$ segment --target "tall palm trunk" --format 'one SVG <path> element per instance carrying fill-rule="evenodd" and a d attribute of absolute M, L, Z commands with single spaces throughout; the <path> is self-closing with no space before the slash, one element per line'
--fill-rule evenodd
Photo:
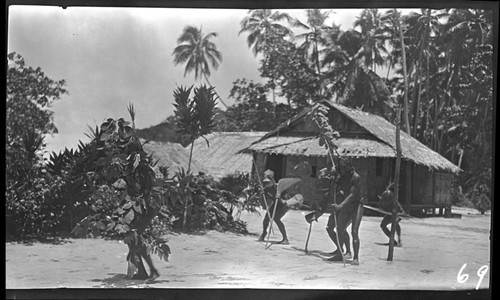
<path fill-rule="evenodd" d="M 215 89 L 214 87 L 214 91 L 216 95 L 216 96 L 221 103 L 222 103 L 227 110 L 228 107 L 221 98 Z M 208 78 L 207 74 L 204 74 L 205 79 L 209 86 L 213 87 L 213 86 L 210 82 Z"/>
<path fill-rule="evenodd" d="M 431 150 L 432 148 L 435 152 L 437 148 L 436 141 L 437 139 L 435 138 L 437 131 L 437 116 L 438 108 L 437 100 L 438 102 L 438 97 L 437 93 L 434 93 L 434 114 L 432 120 L 432 126 L 431 145 Z"/>
<path fill-rule="evenodd" d="M 393 261 L 394 245 L 394 240 L 397 216 L 399 204 L 399 183 L 400 175 L 401 155 L 400 132 L 400 122 L 401 108 L 398 104 L 396 123 L 395 140 L 396 138 L 396 156 L 395 171 L 394 184 L 395 190 L 393 202 L 392 221 L 391 229 L 390 234 L 390 239 L 388 255 L 387 261 Z"/>
<path fill-rule="evenodd" d="M 394 9 L 395 15 L 401 43 L 402 55 L 403 67 L 404 87 L 405 91 L 404 96 L 404 113 L 405 129 L 407 134 L 411 136 L 411 131 L 410 127 L 408 111 L 408 78 L 406 60 L 406 55 L 404 39 L 403 30 L 401 24 L 399 15 L 396 9 Z M 412 189 L 412 179 L 411 174 L 412 176 L 411 164 L 407 163 L 405 170 L 405 199 L 406 203 L 411 203 Z"/>
<path fill-rule="evenodd" d="M 415 98 L 416 98 L 416 102 L 414 115 L 414 119 L 413 136 L 416 137 L 417 135 L 421 103 L 420 98 L 421 100 L 421 64 L 424 48 L 426 45 L 428 50 L 428 41 L 430 29 L 430 9 L 427 9 L 426 24 L 426 30 L 425 30 L 423 43 L 422 43 L 420 48 L 419 55 L 416 68 L 415 85 L 418 79 L 418 93 Z M 415 88 L 415 94 L 417 91 Z"/>
<path fill-rule="evenodd" d="M 430 45 L 429 36 L 426 37 L 428 37 L 426 45 L 427 52 L 426 59 L 426 93 L 427 113 L 427 119 L 426 125 L 427 127 L 430 123 L 429 118 L 429 113 L 430 109 L 429 104 L 430 106 L 430 50 L 429 52 Z M 428 13 L 428 22 L 429 28 L 430 29 L 430 8 L 427 13 Z M 422 132 L 424 132 L 425 128 L 422 128 Z M 430 35 L 430 31 L 431 30 L 429 30 L 428 35 Z"/>
<path fill-rule="evenodd" d="M 410 134 L 410 130 L 408 106 L 408 79 L 406 59 L 406 55 L 404 39 L 403 31 L 397 9 L 394 9 L 395 21 L 396 21 L 399 33 L 402 52 L 403 71 L 404 87 L 405 92 L 404 95 L 404 114 L 403 114 L 405 125 L 405 130 L 407 134 Z"/>

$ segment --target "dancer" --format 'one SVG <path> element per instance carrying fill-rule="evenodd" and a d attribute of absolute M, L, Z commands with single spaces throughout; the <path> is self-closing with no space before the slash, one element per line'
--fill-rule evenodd
<path fill-rule="evenodd" d="M 340 204 L 335 203 L 331 206 L 334 211 L 330 216 L 327 227 L 328 234 L 337 247 L 337 249 L 332 257 L 327 260 L 332 261 L 343 261 L 341 250 L 337 242 L 337 235 L 338 232 L 339 244 L 344 244 L 346 230 L 350 223 L 352 223 L 352 230 L 351 230 L 354 254 L 352 264 L 359 265 L 359 250 L 360 246 L 359 231 L 364 209 L 363 204 L 363 192 L 360 175 L 344 161 L 340 161 L 338 167 L 339 183 L 341 194 L 346 195 Z M 335 217 L 337 217 L 337 233 L 335 232 Z"/>
<path fill-rule="evenodd" d="M 282 244 L 287 245 L 289 243 L 286 231 L 285 226 L 281 220 L 282 217 L 288 212 L 289 208 L 284 200 L 279 195 L 277 198 L 277 188 L 276 183 L 274 179 L 274 172 L 268 169 L 264 173 L 264 177 L 262 181 L 264 188 L 265 201 L 267 202 L 266 209 L 266 213 L 263 222 L 263 230 L 261 235 L 258 240 L 263 242 L 267 234 L 267 229 L 270 223 L 271 216 L 273 220 L 277 225 L 282 236 L 282 240 L 277 244 Z"/>
<path fill-rule="evenodd" d="M 390 183 L 382 194 L 379 198 L 379 208 L 387 212 L 392 213 L 394 206 L 394 186 Z M 390 238 L 390 229 L 388 229 L 388 225 L 392 223 L 392 215 L 385 215 L 381 221 L 380 226 L 385 235 Z M 396 221 L 395 228 L 398 237 L 398 241 L 394 240 L 394 245 L 402 248 L 401 227 L 399 224 L 402 218 L 398 217 Z M 406 214 L 403 208 L 398 201 L 398 213 Z"/>

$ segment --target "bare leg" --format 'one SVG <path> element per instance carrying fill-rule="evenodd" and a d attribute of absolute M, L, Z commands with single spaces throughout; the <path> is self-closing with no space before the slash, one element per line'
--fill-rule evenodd
<path fill-rule="evenodd" d="M 334 253 L 340 251 L 339 249 L 341 249 L 339 246 L 337 242 L 337 236 L 335 230 L 335 214 L 332 213 L 329 218 L 328 221 L 327 225 L 326 230 L 330 238 L 336 247 L 336 249 Z"/>
<path fill-rule="evenodd" d="M 390 238 L 390 230 L 386 227 L 390 224 L 391 220 L 391 216 L 384 216 L 381 223 L 380 222 L 380 226 L 385 235 Z"/>
<path fill-rule="evenodd" d="M 385 216 L 382 221 L 380 225 L 380 226 L 384 233 L 389 239 L 390 237 L 390 232 L 391 232 L 388 227 L 388 225 L 392 223 L 392 217 L 390 216 Z M 400 219 L 399 221 L 398 219 L 395 225 L 395 228 L 398 239 L 395 238 L 395 244 L 396 246 L 400 246 L 401 242 L 401 228 L 399 224 Z"/>
<path fill-rule="evenodd" d="M 258 240 L 260 241 L 264 241 L 267 234 L 267 229 L 269 225 L 270 221 L 268 213 L 266 212 L 263 222 L 263 230 L 261 235 Z"/>
<path fill-rule="evenodd" d="M 288 207 L 285 206 L 287 205 L 280 205 L 277 210 L 276 212 L 275 221 L 277 225 L 282 236 L 282 242 L 281 240 L 280 244 L 287 244 L 289 243 L 286 231 L 285 226 L 281 220 L 283 217 L 288 211 Z"/>
<path fill-rule="evenodd" d="M 345 254 L 347 254 L 347 256 L 351 255 L 350 238 L 348 233 L 346 229 L 343 240 L 343 246 L 345 246 L 346 250 Z"/>
<path fill-rule="evenodd" d="M 337 222 L 337 233 L 333 229 L 335 228 L 334 221 L 335 216 L 334 212 L 331 216 L 333 222 L 328 222 L 327 232 L 334 243 L 338 249 L 333 253 L 334 256 L 328 260 L 335 261 L 342 261 L 342 247 L 339 247 L 339 245 L 345 245 L 346 228 L 349 222 L 346 216 L 348 215 L 342 212 L 337 212 L 338 221 Z M 337 244 L 337 242 L 337 235 L 339 240 Z"/>
<path fill-rule="evenodd" d="M 127 256 L 127 261 L 135 267 L 137 272 L 136 274 L 132 275 L 133 269 L 128 270 L 132 273 L 126 275 L 128 276 L 130 275 L 132 279 L 146 279 L 148 276 L 147 272 L 142 261 L 140 253 L 140 245 L 137 245 L 133 246 L 129 244 L 128 246 L 129 248 L 129 252 Z M 129 267 L 131 267 L 130 264 Z"/>
<path fill-rule="evenodd" d="M 290 243 L 288 241 L 286 230 L 284 225 L 280 219 L 276 219 L 275 221 L 277 225 L 282 236 L 282 242 L 281 240 L 280 244 L 286 244 Z"/>
<path fill-rule="evenodd" d="M 357 211 L 354 215 L 353 217 L 354 217 L 352 224 L 352 233 L 353 243 L 354 255 L 352 264 L 355 265 L 359 265 L 359 252 L 360 244 L 359 233 L 359 229 L 361 222 L 364 210 L 364 206 L 361 202 L 358 206 Z"/>
<path fill-rule="evenodd" d="M 153 280 L 159 277 L 160 275 L 157 269 L 155 268 L 150 255 L 147 252 L 147 251 L 146 247 L 142 247 L 141 252 L 141 256 L 143 257 L 147 264 L 149 268 L 151 273 L 149 277 L 148 278 L 149 280 Z"/>

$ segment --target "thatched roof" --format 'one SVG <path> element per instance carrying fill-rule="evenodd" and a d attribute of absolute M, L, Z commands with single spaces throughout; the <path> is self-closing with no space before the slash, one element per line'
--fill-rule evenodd
<path fill-rule="evenodd" d="M 402 153 L 402 158 L 410 161 L 418 165 L 422 165 L 433 169 L 444 170 L 456 173 L 460 171 L 459 167 L 455 165 L 439 154 L 426 146 L 416 139 L 412 137 L 403 131 L 401 131 L 400 138 Z M 391 147 L 395 150 L 396 148 L 395 126 L 384 118 L 378 115 L 372 114 L 331 102 L 327 102 L 330 106 L 339 111 L 369 132 L 375 137 Z"/>
<path fill-rule="evenodd" d="M 294 155 L 319 156 L 323 156 L 327 155 L 327 151 L 325 147 L 319 145 L 318 136 L 314 135 L 309 137 L 279 136 L 270 137 L 249 147 L 249 150 L 257 152 L 263 152 L 271 154 Z M 334 142 L 338 147 L 337 151 L 340 155 L 352 157 L 394 157 L 395 151 L 389 146 L 376 140 L 364 139 L 340 138 Z"/>
<path fill-rule="evenodd" d="M 338 104 L 326 101 L 323 104 L 338 111 L 349 119 L 356 123 L 367 131 L 372 136 L 369 138 L 347 138 L 343 137 L 333 142 L 339 147 L 338 152 L 342 155 L 354 157 L 396 157 L 395 126 L 382 117 Z M 319 156 L 326 155 L 326 151 L 319 146 L 319 138 L 312 133 L 310 137 L 299 136 L 293 137 L 288 135 L 283 136 L 288 129 L 305 117 L 314 109 L 314 107 L 305 110 L 281 125 L 276 129 L 266 134 L 261 140 L 257 141 L 245 150 L 277 154 L 315 156 Z M 461 171 L 458 167 L 414 138 L 401 131 L 401 137 L 402 159 L 410 161 L 418 165 L 422 165 L 434 169 L 447 171 L 455 173 Z"/>
<path fill-rule="evenodd" d="M 189 159 L 189 149 L 185 148 L 181 145 L 177 143 L 150 141 L 144 144 L 145 140 L 141 139 L 141 143 L 144 143 L 143 148 L 145 152 L 152 155 L 154 160 L 158 160 L 157 166 L 163 166 L 168 167 L 170 177 L 174 175 L 177 170 L 182 167 L 187 171 Z M 199 163 L 194 156 L 191 162 L 191 169 L 193 172 L 197 172 L 202 169 Z"/>
<path fill-rule="evenodd" d="M 265 132 L 219 132 L 210 134 L 204 137 L 209 141 L 209 147 L 203 138 L 196 140 L 194 145 L 193 154 L 200 166 L 200 170 L 216 178 L 222 177 L 226 175 L 238 172 L 245 173 L 251 173 L 252 167 L 252 156 L 248 153 L 236 153 L 241 149 L 247 147 L 264 136 Z M 189 148 L 190 146 L 185 147 Z"/>

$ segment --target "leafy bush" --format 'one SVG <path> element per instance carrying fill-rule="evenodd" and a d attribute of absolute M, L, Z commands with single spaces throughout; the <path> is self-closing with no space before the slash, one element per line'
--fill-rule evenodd
<path fill-rule="evenodd" d="M 489 197 L 490 193 L 487 185 L 479 185 L 474 187 L 473 191 L 468 193 L 464 195 L 461 188 L 457 188 L 452 190 L 451 197 L 451 204 L 460 207 L 473 208 L 477 210 L 483 215 L 487 210 L 491 209 L 491 201 Z"/>
<path fill-rule="evenodd" d="M 60 179 L 53 179 L 43 173 L 44 169 L 37 169 L 30 174 L 33 176 L 31 182 L 25 182 L 20 185 L 12 187 L 6 190 L 6 234 L 8 239 L 18 239 L 32 236 L 45 237 L 53 236 L 63 216 L 64 204 L 58 201 L 57 195 L 60 190 Z"/>
<path fill-rule="evenodd" d="M 235 194 L 235 190 L 230 190 L 224 189 L 224 185 L 216 181 L 210 176 L 203 174 L 193 175 L 181 169 L 171 181 L 164 186 L 173 220 L 172 225 L 175 230 L 183 230 L 191 232 L 201 230 L 209 230 L 228 231 L 240 233 L 247 233 L 246 224 L 234 216 L 235 208 L 242 209 L 245 207 L 245 202 L 238 202 L 239 197 L 248 184 L 245 180 L 249 175 L 242 175 L 239 190 L 239 194 Z M 185 205 L 188 200 L 189 204 L 186 210 Z"/>
<path fill-rule="evenodd" d="M 26 65 L 22 56 L 15 53 L 8 53 L 7 58 L 8 67 L 7 74 L 6 116 L 5 181 L 6 233 L 8 239 L 17 239 L 28 236 L 50 236 L 57 227 L 61 218 L 61 211 L 65 204 L 58 201 L 63 179 L 54 177 L 47 173 L 42 163 L 41 152 L 45 146 L 43 136 L 47 134 L 58 133 L 53 121 L 53 113 L 50 109 L 51 105 L 66 93 L 64 80 L 55 81 L 50 78 L 39 68 L 33 68 Z"/>
<path fill-rule="evenodd" d="M 484 214 L 487 210 L 491 209 L 490 191 L 487 185 L 486 184 L 483 184 L 476 186 L 472 193 L 471 194 L 471 201 L 475 209 L 476 209 L 482 214 Z"/>

